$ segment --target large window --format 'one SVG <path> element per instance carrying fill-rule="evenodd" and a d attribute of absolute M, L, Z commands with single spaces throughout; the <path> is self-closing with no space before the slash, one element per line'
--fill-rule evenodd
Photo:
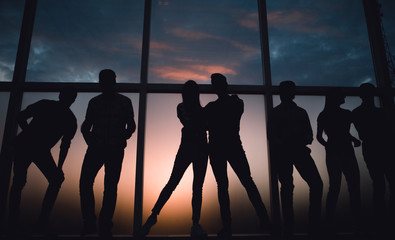
<path fill-rule="evenodd" d="M 41 99 L 57 99 L 59 90 L 66 85 L 75 85 L 79 92 L 77 100 L 71 107 L 78 120 L 78 129 L 64 166 L 65 179 L 51 216 L 50 227 L 55 233 L 77 235 L 82 226 L 79 195 L 79 180 L 82 163 L 87 146 L 80 131 L 89 100 L 100 93 L 97 76 L 102 69 L 112 69 L 117 73 L 118 91 L 132 99 L 137 129 L 126 147 L 114 219 L 113 235 L 131 235 L 146 221 L 159 195 L 169 178 L 180 142 L 182 125 L 177 117 L 176 108 L 181 99 L 181 85 L 190 78 L 200 83 L 202 107 L 217 98 L 210 86 L 210 75 L 218 71 L 227 77 L 231 94 L 237 94 L 244 102 L 244 113 L 241 120 L 240 134 L 254 180 L 266 206 L 273 219 L 281 219 L 281 203 L 278 192 L 280 185 L 271 166 L 267 147 L 266 126 L 267 113 L 280 102 L 278 95 L 278 84 L 284 80 L 293 80 L 297 86 L 296 103 L 308 111 L 315 138 L 317 117 L 324 107 L 324 95 L 330 87 L 339 86 L 348 94 L 344 108 L 353 109 L 360 104 L 357 85 L 367 82 L 376 84 L 374 68 L 377 58 L 372 58 L 371 45 L 377 45 L 376 40 L 368 37 L 367 23 L 375 22 L 364 14 L 364 1 L 320 0 L 266 0 L 73 0 L 0 0 L 0 142 L 3 150 L 9 150 L 17 132 L 14 122 L 18 111 Z M 158 217 L 158 222 L 151 230 L 150 235 L 189 235 L 192 222 L 192 167 L 189 167 L 180 183 Z M 259 221 L 244 189 L 231 167 L 228 165 L 229 187 L 233 225 L 233 233 L 242 235 L 260 234 Z M 41 172 L 32 163 L 22 198 L 22 229 L 30 231 L 38 215 L 47 183 Z M 203 190 L 201 224 L 209 234 L 216 234 L 222 226 L 217 195 L 217 185 L 209 162 Z M 294 171 L 295 188 L 294 197 L 296 233 L 306 233 L 308 228 L 309 189 L 298 173 Z M 355 148 L 361 174 L 363 218 L 368 218 L 372 213 L 371 203 L 372 193 L 371 181 L 360 148 Z M 347 185 L 344 180 L 336 212 L 339 231 L 351 231 Z M 310 149 L 324 183 L 323 212 L 324 219 L 328 180 L 324 148 L 314 139 Z M 390 48 L 394 53 L 393 9 L 394 1 L 380 0 L 384 28 Z M 94 186 L 97 215 L 102 204 L 104 172 L 102 168 L 97 177 Z M 0 176 L 12 175 L 8 152 L 0 157 Z M 59 160 L 59 142 L 52 150 L 55 161 Z M 0 189 L 0 202 L 4 202 L 8 189 Z M 16 68 L 17 79 L 12 78 Z M 352 134 L 358 136 L 353 127 Z"/>
<path fill-rule="evenodd" d="M 133 1 L 123 0 L 112 1 L 108 0 L 86 0 L 82 1 L 78 0 L 63 1 L 39 0 L 37 8 L 37 12 L 28 66 L 27 81 L 36 82 L 96 82 L 98 73 L 101 69 L 110 68 L 117 72 L 119 82 L 139 82 L 142 37 L 143 17 L 143 9 L 144 1 L 140 0 Z"/>
<path fill-rule="evenodd" d="M 270 48 L 270 56 L 272 68 L 272 80 L 274 85 L 278 85 L 282 80 L 294 80 L 297 85 L 310 86 L 358 86 L 362 83 L 367 82 L 375 83 L 374 74 L 363 8 L 362 1 L 341 1 L 310 0 L 306 1 L 267 1 Z"/>
<path fill-rule="evenodd" d="M 190 78 L 202 83 L 207 83 L 212 72 L 220 72 L 227 75 L 231 84 L 262 84 L 262 68 L 259 38 L 259 29 L 257 0 L 205 0 L 201 1 L 183 0 L 168 1 L 164 0 L 154 0 L 152 5 L 152 24 L 150 48 L 150 69 L 149 81 L 155 83 L 178 83 Z"/>
<path fill-rule="evenodd" d="M 144 220 L 147 219 L 162 189 L 170 177 L 175 157 L 180 143 L 182 126 L 177 117 L 176 108 L 181 99 L 181 95 L 169 94 L 150 94 L 148 100 L 147 125 L 147 136 L 144 189 Z M 246 105 L 240 128 L 241 139 L 250 165 L 252 177 L 257 185 L 264 202 L 270 212 L 270 204 L 267 149 L 266 144 L 266 129 L 263 96 L 240 95 Z M 158 223 L 152 228 L 151 235 L 188 234 L 192 225 L 192 209 L 191 205 L 193 172 L 190 166 L 158 217 Z M 259 221 L 245 191 L 232 168 L 228 164 L 229 188 L 234 233 L 259 233 Z M 217 185 L 210 164 L 208 164 L 207 172 L 203 188 L 203 200 L 201 224 L 210 234 L 215 234 L 222 228 L 217 195 Z M 204 107 L 208 102 L 216 99 L 215 95 L 202 95 L 201 100 Z"/>
<path fill-rule="evenodd" d="M 0 147 L 3 139 L 3 137 L 4 127 L 6 119 L 7 112 L 9 99 L 9 93 L 0 92 Z"/>
<path fill-rule="evenodd" d="M 95 93 L 79 93 L 77 98 L 71 109 L 77 118 L 78 129 L 75 136 L 72 141 L 63 169 L 65 176 L 65 180 L 60 191 L 51 216 L 50 227 L 54 233 L 65 234 L 76 234 L 81 230 L 82 222 L 79 193 L 79 181 L 82 164 L 87 146 L 80 131 L 80 127 L 84 119 L 87 106 L 90 99 L 98 94 Z M 136 135 L 134 135 L 128 141 L 122 168 L 122 172 L 118 187 L 118 192 L 117 207 L 114 216 L 114 221 L 115 225 L 114 230 L 117 234 L 130 234 L 132 230 L 134 191 L 136 148 Z M 38 217 L 42 202 L 48 183 L 44 176 L 33 163 L 28 170 L 28 179 L 22 195 L 21 216 L 24 230 L 30 231 Z M 30 92 L 24 94 L 22 109 L 25 109 L 29 105 L 42 99 L 58 100 L 58 93 L 34 93 Z M 103 196 L 104 168 L 102 168 L 96 178 L 94 188 L 95 197 L 96 215 L 100 210 Z M 126 94 L 132 101 L 134 108 L 135 115 L 137 115 L 138 98 L 138 94 Z M 60 142 L 52 148 L 52 154 L 56 164 L 58 160 Z M 139 116 L 135 116 L 136 122 Z"/>
<path fill-rule="evenodd" d="M 0 40 L 1 38 L 0 47 L 0 82 L 11 81 L 12 79 L 18 43 L 19 36 L 22 20 L 24 1 L 20 0 L 2 0 L 0 3 Z"/>

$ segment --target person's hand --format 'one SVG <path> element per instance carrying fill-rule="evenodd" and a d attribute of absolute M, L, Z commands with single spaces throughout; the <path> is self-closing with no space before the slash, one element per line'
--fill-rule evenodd
<path fill-rule="evenodd" d="M 358 147 L 361 146 L 361 141 L 355 138 L 354 140 L 353 138 L 353 143 L 354 147 Z"/>

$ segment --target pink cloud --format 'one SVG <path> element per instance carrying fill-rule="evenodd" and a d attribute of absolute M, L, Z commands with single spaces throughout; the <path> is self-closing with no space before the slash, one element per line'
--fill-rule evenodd
<path fill-rule="evenodd" d="M 238 22 L 241 26 L 257 31 L 259 31 L 259 24 L 258 13 L 249 13 L 247 14 L 238 20 Z"/>
<path fill-rule="evenodd" d="M 179 28 L 176 28 L 171 30 L 172 34 L 178 37 L 186 39 L 195 40 L 199 40 L 213 38 L 219 38 L 213 35 L 202 32 L 196 31 L 187 30 Z"/>
<path fill-rule="evenodd" d="M 270 28 L 281 28 L 290 31 L 304 33 L 320 33 L 318 34 L 327 33 L 334 33 L 339 32 L 331 26 L 319 25 L 318 22 L 318 17 L 314 14 L 310 12 L 305 11 L 305 12 L 297 10 L 293 10 L 291 11 L 274 11 L 268 13 L 268 23 Z"/>
<path fill-rule="evenodd" d="M 168 44 L 156 41 L 150 41 L 150 49 L 159 50 L 164 50 L 171 51 L 176 50 L 173 47 Z"/>
<path fill-rule="evenodd" d="M 189 79 L 200 81 L 209 81 L 209 77 L 212 73 L 216 72 L 220 72 L 224 74 L 233 75 L 238 74 L 234 70 L 229 68 L 217 65 L 186 65 L 188 66 L 178 67 L 168 66 L 153 68 L 153 71 L 156 76 L 160 78 L 178 81 L 185 81 Z"/>

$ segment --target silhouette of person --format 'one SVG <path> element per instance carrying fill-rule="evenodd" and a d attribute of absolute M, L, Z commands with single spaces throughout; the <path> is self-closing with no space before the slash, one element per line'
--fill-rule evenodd
<path fill-rule="evenodd" d="M 375 87 L 369 83 L 360 84 L 360 97 L 362 101 L 361 105 L 356 108 L 352 111 L 354 124 L 358 133 L 359 137 L 362 141 L 362 153 L 373 184 L 373 193 L 374 217 L 372 221 L 373 225 L 378 232 L 382 232 L 387 230 L 393 232 L 395 211 L 395 177 L 393 143 L 393 137 L 391 134 L 391 118 L 386 117 L 384 109 L 375 106 L 374 99 Z M 389 209 L 387 209 L 385 199 L 386 185 L 385 180 L 387 179 L 390 192 L 390 202 Z M 387 210 L 389 213 L 387 217 Z"/>
<path fill-rule="evenodd" d="M 352 144 L 356 147 L 360 146 L 361 142 L 356 138 L 350 134 L 350 129 L 352 121 L 352 116 L 351 111 L 340 107 L 345 101 L 345 96 L 341 93 L 340 89 L 333 89 L 326 96 L 326 101 L 324 109 L 319 115 L 317 119 L 317 141 L 324 146 L 326 150 L 326 163 L 329 179 L 329 189 L 326 204 L 326 222 L 329 234 L 333 233 L 335 221 L 334 217 L 338 198 L 341 186 L 342 174 L 344 175 L 348 186 L 351 212 L 353 219 L 353 223 L 354 231 L 357 231 L 359 227 L 361 203 L 360 190 L 360 175 L 357 161 Z M 323 134 L 326 133 L 327 140 L 324 139 Z"/>
<path fill-rule="evenodd" d="M 22 190 L 26 183 L 27 177 L 27 171 L 32 162 L 34 163 L 48 180 L 49 184 L 44 197 L 40 214 L 37 222 L 34 231 L 38 233 L 45 233 L 50 214 L 52 210 L 60 188 L 65 178 L 62 169 L 64 163 L 72 140 L 75 134 L 77 127 L 77 121 L 70 107 L 75 100 L 77 95 L 76 89 L 72 87 L 66 87 L 60 90 L 58 101 L 44 99 L 30 105 L 18 114 L 17 119 L 18 123 L 22 130 L 15 140 L 15 156 L 13 169 L 14 173 L 9 199 L 9 222 L 10 226 L 9 230 L 17 233 L 19 224 L 21 196 Z M 51 150 L 61 138 L 59 157 L 57 166 L 52 156 Z M 32 121 L 28 122 L 29 118 Z"/>
<path fill-rule="evenodd" d="M 217 236 L 221 238 L 228 238 L 232 236 L 230 202 L 228 190 L 227 161 L 238 177 L 241 183 L 246 190 L 249 198 L 256 211 L 259 218 L 261 227 L 265 230 L 271 230 L 269 219 L 266 208 L 262 200 L 258 190 L 251 176 L 250 168 L 242 145 L 239 133 L 240 125 L 240 120 L 244 110 L 244 102 L 236 95 L 229 95 L 227 92 L 227 81 L 225 76 L 219 73 L 215 73 L 211 75 L 211 81 L 213 89 L 219 98 L 215 101 L 211 102 L 206 105 L 205 110 L 207 115 L 209 136 L 209 150 L 210 162 L 218 187 L 218 197 L 220 208 L 220 212 L 223 226 Z"/>
<path fill-rule="evenodd" d="M 199 99 L 199 88 L 195 81 L 189 80 L 183 85 L 182 96 L 182 102 L 177 107 L 177 115 L 183 126 L 182 131 L 181 143 L 176 156 L 172 172 L 170 178 L 160 194 L 158 199 L 153 208 L 151 214 L 142 228 L 140 235 L 144 236 L 148 234 L 150 229 L 157 221 L 157 216 L 175 189 L 189 165 L 192 164 L 194 177 L 193 182 L 192 211 L 192 215 L 193 225 L 191 229 L 191 237 L 206 237 L 207 235 L 199 223 L 202 203 L 202 189 L 207 167 L 208 158 L 207 147 L 206 124 L 203 108 L 201 107 Z"/>
<path fill-rule="evenodd" d="M 323 187 L 323 183 L 317 168 L 310 154 L 311 150 L 306 146 L 312 143 L 313 139 L 313 133 L 307 112 L 296 104 L 293 100 L 295 96 L 295 84 L 291 81 L 284 81 L 280 83 L 280 97 L 281 103 L 272 110 L 268 123 L 268 130 L 271 149 L 275 162 L 279 180 L 281 184 L 280 195 L 281 196 L 282 210 L 284 222 L 284 229 L 283 233 L 285 238 L 292 238 L 294 233 L 293 190 L 294 192 L 293 175 L 293 167 L 295 166 L 301 176 L 307 183 L 310 189 L 309 224 L 309 233 L 311 237 L 315 237 L 319 232 L 321 212 L 321 206 Z"/>
<path fill-rule="evenodd" d="M 124 149 L 127 145 L 127 141 L 132 135 L 136 128 L 132 103 L 130 99 L 120 94 L 115 91 L 116 79 L 116 75 L 114 71 L 110 69 L 104 69 L 99 74 L 99 83 L 102 93 L 89 101 L 85 119 L 81 126 L 81 132 L 88 146 L 83 162 L 80 179 L 80 196 L 82 216 L 84 221 L 81 235 L 91 234 L 96 232 L 96 226 L 95 203 L 93 189 L 93 185 L 96 175 L 103 165 L 105 169 L 103 202 L 99 217 L 99 235 L 103 237 L 111 237 L 113 224 L 112 220 L 116 204 L 117 192 L 117 186 L 119 181 L 124 154 Z"/>

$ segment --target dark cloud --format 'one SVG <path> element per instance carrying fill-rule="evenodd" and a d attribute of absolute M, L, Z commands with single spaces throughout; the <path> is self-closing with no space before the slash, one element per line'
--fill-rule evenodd
<path fill-rule="evenodd" d="M 22 20 L 24 1 L 22 0 L 7 0 L 9 1 L 2 0 L 0 3 L 0 62 L 0 81 L 11 81 L 13 73 L 15 58 L 16 58 L 17 48 L 20 30 Z"/>
<path fill-rule="evenodd" d="M 299 85 L 330 86 L 336 85 L 343 86 L 358 86 L 363 82 L 374 82 L 374 74 L 363 8 L 361 1 L 338 1 L 280 1 L 268 1 L 268 15 L 272 70 L 273 83 L 278 85 L 280 81 L 288 79 L 293 80 Z"/>

